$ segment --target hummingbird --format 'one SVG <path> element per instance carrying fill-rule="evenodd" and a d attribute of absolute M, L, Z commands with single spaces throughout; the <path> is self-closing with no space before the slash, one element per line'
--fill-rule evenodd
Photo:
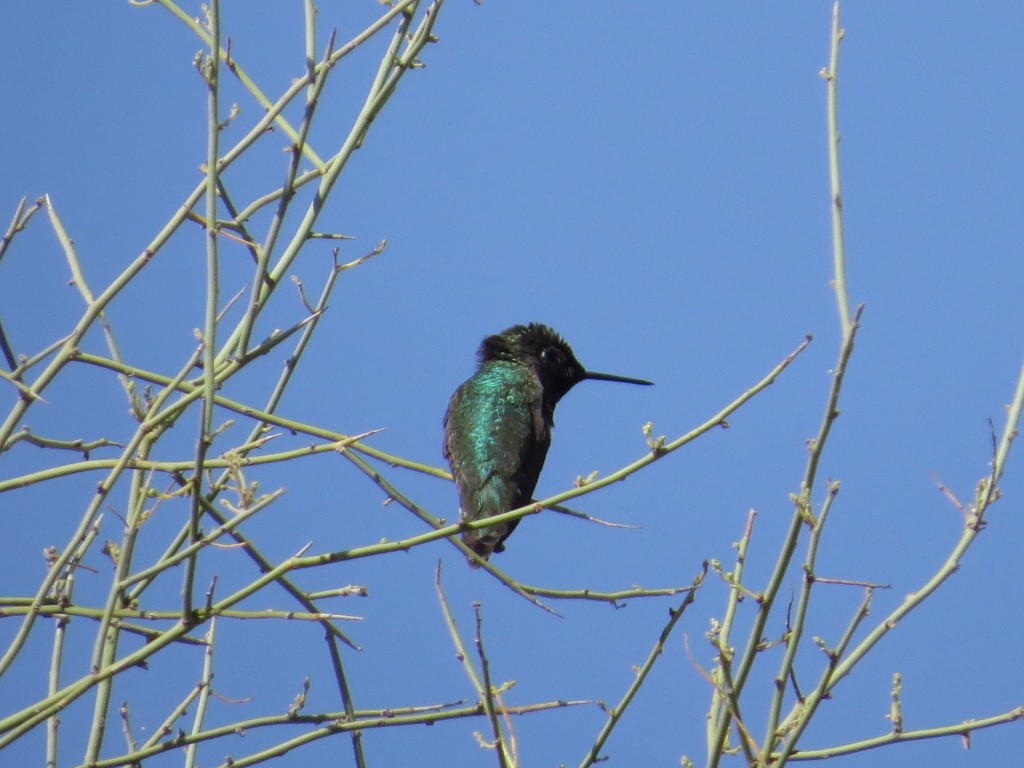
<path fill-rule="evenodd" d="M 651 385 L 651 381 L 588 371 L 579 363 L 567 342 L 547 325 L 532 323 L 514 326 L 484 339 L 478 349 L 478 370 L 452 394 L 444 419 L 444 454 L 450 465 L 459 495 L 462 521 L 475 521 L 507 512 L 530 503 L 550 445 L 556 403 L 578 383 L 587 379 Z M 480 558 L 486 561 L 493 552 L 503 552 L 504 543 L 520 521 L 516 520 L 462 533 L 462 541 Z M 470 565 L 478 568 L 481 563 L 471 558 Z"/>

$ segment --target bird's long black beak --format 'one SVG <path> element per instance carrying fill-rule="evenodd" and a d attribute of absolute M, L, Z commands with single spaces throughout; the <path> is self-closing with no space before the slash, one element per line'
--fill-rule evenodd
<path fill-rule="evenodd" d="M 586 371 L 584 379 L 598 380 L 627 383 L 642 385 L 653 385 L 653 382 L 646 380 L 635 378 L 625 377 L 611 374 Z"/>

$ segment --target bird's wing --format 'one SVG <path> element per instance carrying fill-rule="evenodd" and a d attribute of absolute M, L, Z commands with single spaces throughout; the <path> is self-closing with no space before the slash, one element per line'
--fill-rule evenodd
<path fill-rule="evenodd" d="M 540 388 L 504 385 L 500 382 L 474 377 L 453 394 L 445 420 L 444 454 L 449 460 L 458 489 L 463 520 L 473 521 L 503 513 L 529 502 L 537 481 L 550 438 L 540 413 Z M 503 542 L 519 522 L 512 521 L 465 533 L 463 540 L 484 558 L 494 550 L 501 551 Z"/>

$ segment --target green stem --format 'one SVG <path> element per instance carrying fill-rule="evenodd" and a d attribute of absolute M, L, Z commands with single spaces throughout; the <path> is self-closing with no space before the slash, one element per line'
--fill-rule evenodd
<path fill-rule="evenodd" d="M 834 268 L 834 283 L 843 337 L 850 333 L 851 317 L 846 277 L 843 208 L 839 147 L 841 138 L 838 122 L 838 80 L 840 43 L 844 34 L 840 26 L 840 5 L 838 1 L 833 6 L 831 34 L 831 48 L 829 68 L 825 74 L 827 89 L 828 147 Z"/>
<path fill-rule="evenodd" d="M 645 661 L 636 671 L 635 677 L 619 702 L 612 710 L 608 711 L 608 718 L 591 747 L 580 764 L 580 768 L 586 768 L 601 760 L 600 751 L 644 682 L 663 651 L 665 645 L 675 626 L 684 613 L 686 608 L 694 602 L 699 587 L 706 573 L 706 570 L 696 577 L 693 583 L 693 588 L 675 610 L 670 610 L 670 619 L 664 627 Z"/>
<path fill-rule="evenodd" d="M 778 730 L 786 687 L 792 673 L 797 652 L 801 644 L 815 578 L 815 564 L 825 523 L 840 487 L 838 482 L 832 482 L 820 514 L 816 520 L 811 512 L 807 510 L 808 521 L 811 528 L 803 570 L 803 580 L 795 614 L 786 635 L 786 650 L 779 670 L 774 680 L 775 689 L 770 707 L 765 736 L 762 745 L 761 762 L 767 766 L 768 759 L 780 737 Z"/>
<path fill-rule="evenodd" d="M 202 733 L 204 721 L 210 697 L 213 677 L 213 655 L 215 646 L 216 626 L 216 616 L 210 622 L 209 628 L 206 634 L 206 647 L 204 653 L 204 661 L 202 674 L 199 685 L 199 694 L 191 734 L 194 737 Z M 195 741 L 186 747 L 185 762 L 185 768 L 196 768 L 197 764 L 199 742 Z"/>
<path fill-rule="evenodd" d="M 708 718 L 708 730 L 707 734 L 708 748 L 710 754 L 716 731 L 730 707 L 738 712 L 739 701 L 732 695 L 732 666 L 735 655 L 735 649 L 731 644 L 731 634 L 739 604 L 747 595 L 747 591 L 742 585 L 742 581 L 746 558 L 752 536 L 756 510 L 750 510 L 744 532 L 736 546 L 737 552 L 736 562 L 730 581 L 730 592 L 725 614 L 718 636 L 714 642 L 718 655 L 719 667 L 711 672 L 714 688 Z"/>

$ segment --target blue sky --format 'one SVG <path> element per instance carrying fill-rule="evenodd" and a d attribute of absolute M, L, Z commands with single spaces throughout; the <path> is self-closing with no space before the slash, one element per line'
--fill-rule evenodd
<path fill-rule="evenodd" d="M 672 438 L 696 426 L 751 386 L 811 332 L 814 343 L 777 382 L 716 430 L 625 483 L 576 501 L 582 511 L 643 528 L 617 531 L 546 513 L 523 522 L 496 563 L 530 585 L 606 589 L 687 584 L 709 557 L 729 562 L 750 508 L 759 511 L 748 569 L 751 589 L 762 587 L 784 533 L 806 458 L 805 441 L 817 431 L 840 342 L 831 273 L 824 83 L 831 3 L 563 3 L 448 0 L 421 68 L 408 75 L 348 167 L 317 228 L 355 236 L 342 255 L 353 259 L 387 238 L 387 252 L 343 277 L 280 412 L 348 434 L 383 427 L 373 446 L 440 467 L 441 420 L 449 395 L 472 371 L 480 338 L 517 322 L 544 321 L 563 333 L 588 368 L 655 380 L 653 389 L 584 383 L 564 399 L 538 495 L 554 494 L 595 469 L 605 475 L 645 454 L 643 423 Z M 893 584 L 875 595 L 871 626 L 934 573 L 960 534 L 960 515 L 936 489 L 931 472 L 966 500 L 991 460 L 988 418 L 1001 427 L 1022 360 L 1022 95 L 1019 3 L 858 2 L 845 6 L 840 100 L 848 266 L 852 300 L 867 307 L 822 476 L 843 482 L 819 559 L 826 575 Z M 97 293 L 136 256 L 196 184 L 205 154 L 205 90 L 191 63 L 199 44 L 182 24 L 158 8 L 113 4 L 4 4 L 1 215 L 7 222 L 21 196 L 51 195 Z M 366 617 L 351 633 L 366 650 L 346 657 L 358 707 L 404 706 L 473 697 L 447 636 L 432 584 L 437 558 L 463 631 L 472 627 L 471 601 L 481 600 L 495 678 L 517 681 L 509 703 L 565 698 L 618 700 L 664 624 L 671 599 L 639 600 L 616 612 L 602 604 L 560 603 L 561 620 L 542 613 L 466 564 L 450 545 L 438 544 L 309 573 L 304 585 L 366 584 L 371 596 L 335 606 Z M 940 726 L 1019 707 L 1024 665 L 1020 655 L 1024 464 L 1014 455 L 988 526 L 949 583 L 884 641 L 826 705 L 803 745 L 813 748 L 886 733 L 891 674 L 902 672 L 907 729 Z M 322 456 L 253 472 L 264 490 L 284 486 L 288 493 L 248 529 L 269 555 L 283 559 L 307 543 L 322 553 L 416 534 L 424 527 L 338 457 Z M 709 690 L 686 654 L 710 667 L 704 632 L 724 608 L 726 588 L 710 578 L 606 751 L 613 765 L 677 765 L 682 753 L 702 764 Z M 310 675 L 312 710 L 335 708 L 318 629 L 222 622 L 217 689 L 244 704 L 218 703 L 218 722 L 281 712 Z M 203 313 L 204 250 L 196 228 L 176 237 L 110 311 L 126 361 L 171 374 L 192 350 Z M 30 353 L 66 333 L 83 307 L 52 232 L 40 214 L 0 263 L 0 319 L 20 350 Z M 30 594 L 44 574 L 41 548 L 67 540 L 97 479 L 87 475 L 0 495 L 7 594 Z M 236 56 L 273 99 L 302 71 L 301 8 L 223 0 L 224 26 Z M 58 380 L 26 421 L 40 435 L 123 439 L 132 427 L 114 377 L 79 365 Z M 471 736 L 482 720 L 367 734 L 369 764 L 491 765 Z M 840 758 L 840 766 L 1001 765 L 1024 751 L 1024 737 L 1014 725 L 976 733 L 969 752 L 952 738 Z M 589 707 L 516 720 L 523 765 L 577 764 L 604 720 Z M 313 143 L 324 156 L 336 151 L 379 55 L 379 45 L 355 54 L 327 86 Z M 193 684 L 199 665 L 185 653 L 134 677 L 133 721 L 153 728 L 171 700 Z M 242 201 L 269 191 L 283 179 L 285 136 L 272 133 L 228 180 Z M 821 590 L 809 631 L 835 642 L 861 597 L 857 588 Z M 439 517 L 458 514 L 454 487 L 435 479 L 388 469 L 400 489 Z M 321 5 L 321 49 L 331 26 L 346 40 L 382 11 L 370 0 Z M 43 665 L 17 664 L 0 683 L 0 701 L 44 687 L 50 625 L 32 637 Z M 278 355 L 233 384 L 229 396 L 259 404 L 281 369 Z M 0 458 L 0 480 L 67 458 L 22 444 Z M 329 245 L 313 244 L 295 270 L 314 295 L 329 263 Z M 66 765 L 76 764 L 91 703 L 65 712 Z M 289 767 L 352 751 L 336 737 L 282 758 Z M 225 245 L 225 297 L 243 285 L 247 254 Z M 170 436 L 162 459 L 191 456 L 195 419 Z M 240 92 L 241 116 L 224 133 L 230 144 L 261 114 Z M 255 736 L 213 748 L 203 764 L 256 749 Z M 252 573 L 226 553 L 219 579 L 238 584 Z M 39 742 L 30 738 L 12 748 L 19 762 L 40 762 Z M 301 309 L 288 293 L 274 322 L 295 322 Z M 72 626 L 87 659 L 92 629 L 81 619 Z M 103 538 L 119 538 L 122 524 L 108 513 Z M 766 684 L 778 661 L 771 656 L 754 677 Z M 807 652 L 805 679 L 815 678 L 821 661 Z M 97 551 L 88 564 L 110 568 Z M 84 346 L 104 349 L 97 333 Z"/>

